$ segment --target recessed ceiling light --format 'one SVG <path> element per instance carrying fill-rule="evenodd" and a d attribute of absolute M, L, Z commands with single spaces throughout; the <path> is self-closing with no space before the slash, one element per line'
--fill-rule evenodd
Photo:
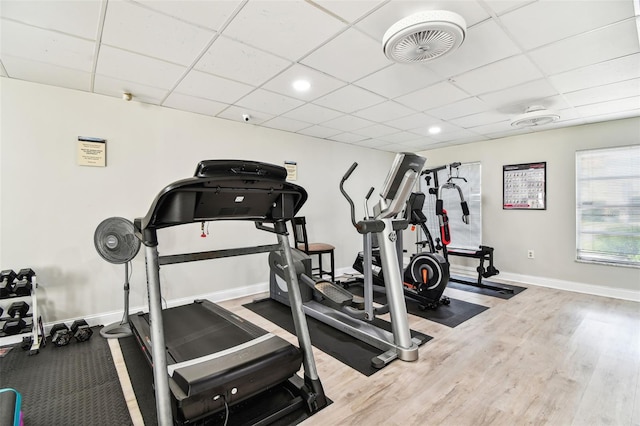
<path fill-rule="evenodd" d="M 428 131 L 431 134 L 437 134 L 441 132 L 441 128 L 437 126 L 433 126 L 429 128 Z"/>
<path fill-rule="evenodd" d="M 297 80 L 293 82 L 293 86 L 296 91 L 307 91 L 310 87 L 310 82 L 306 80 Z"/>

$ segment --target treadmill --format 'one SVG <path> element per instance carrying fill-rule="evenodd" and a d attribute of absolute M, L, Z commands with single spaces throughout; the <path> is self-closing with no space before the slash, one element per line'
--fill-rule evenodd
<path fill-rule="evenodd" d="M 153 370 L 158 425 L 187 424 L 217 417 L 229 424 L 269 424 L 282 419 L 295 418 L 296 412 L 302 410 L 307 417 L 325 407 L 327 402 L 316 368 L 296 275 L 293 267 L 286 275 L 298 343 L 297 347 L 207 300 L 197 300 L 190 304 L 162 310 L 159 268 L 164 265 L 275 251 L 280 252 L 287 264 L 293 264 L 286 226 L 306 201 L 307 195 L 303 188 L 286 181 L 286 171 L 283 167 L 254 161 L 232 160 L 207 160 L 199 163 L 194 176 L 168 185 L 157 195 L 146 216 L 134 220 L 135 233 L 145 246 L 149 312 L 131 315 L 129 319 L 135 336 Z M 257 229 L 275 234 L 279 244 L 162 256 L 158 255 L 157 229 L 190 223 L 219 220 L 253 220 Z M 303 379 L 296 374 L 303 365 Z"/>

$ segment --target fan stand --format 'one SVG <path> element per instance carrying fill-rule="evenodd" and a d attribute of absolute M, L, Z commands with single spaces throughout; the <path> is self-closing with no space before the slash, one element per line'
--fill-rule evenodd
<path fill-rule="evenodd" d="M 111 338 L 124 338 L 132 335 L 132 331 L 128 320 L 129 310 L 129 292 L 130 288 L 129 283 L 129 262 L 125 262 L 125 273 L 124 296 L 124 312 L 122 320 L 118 323 L 114 323 L 103 327 L 100 331 L 100 335 L 104 338 L 110 339 Z"/>

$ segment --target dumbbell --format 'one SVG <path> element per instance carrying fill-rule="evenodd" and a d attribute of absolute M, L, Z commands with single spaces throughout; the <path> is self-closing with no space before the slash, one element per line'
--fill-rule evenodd
<path fill-rule="evenodd" d="M 72 324 L 71 328 L 71 332 L 75 338 L 78 342 L 82 342 L 86 341 L 90 339 L 93 333 L 93 331 L 88 324 L 83 318 L 79 320 L 75 320 Z"/>
<path fill-rule="evenodd" d="M 51 342 L 57 347 L 65 346 L 68 345 L 73 335 L 66 324 L 62 323 L 59 323 L 54 325 L 50 331 Z"/>
<path fill-rule="evenodd" d="M 23 301 L 12 303 L 6 311 L 10 318 L 6 319 L 6 320 L 1 330 L 8 335 L 12 335 L 20 333 L 26 326 L 26 323 L 24 319 L 22 319 L 26 317 L 29 310 L 29 305 Z"/>
<path fill-rule="evenodd" d="M 14 292 L 13 283 L 16 277 L 15 271 L 11 270 L 4 270 L 0 272 L 0 298 L 7 298 L 10 294 Z"/>
<path fill-rule="evenodd" d="M 16 278 L 17 280 L 14 285 L 14 293 L 18 296 L 27 296 L 31 294 L 32 284 L 32 279 L 35 275 L 35 272 L 30 268 L 22 268 L 18 273 Z"/>
<path fill-rule="evenodd" d="M 20 301 L 18 302 L 13 302 L 7 310 L 7 314 L 12 318 L 18 317 L 22 318 L 26 317 L 29 310 L 29 305 L 24 301 Z"/>

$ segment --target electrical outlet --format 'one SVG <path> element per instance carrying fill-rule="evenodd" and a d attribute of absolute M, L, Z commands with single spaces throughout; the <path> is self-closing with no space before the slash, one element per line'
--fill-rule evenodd
<path fill-rule="evenodd" d="M 529 259 L 533 259 L 535 258 L 534 254 L 534 250 L 531 250 L 531 249 L 527 251 L 527 258 Z"/>

